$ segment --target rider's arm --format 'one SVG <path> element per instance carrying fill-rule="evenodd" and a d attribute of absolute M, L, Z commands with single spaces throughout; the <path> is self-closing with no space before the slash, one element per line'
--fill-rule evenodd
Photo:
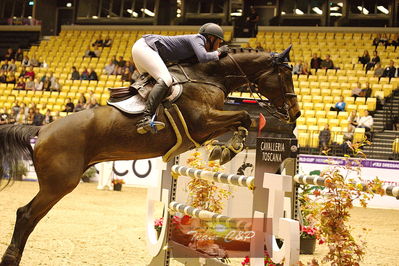
<path fill-rule="evenodd" d="M 205 46 L 205 37 L 199 36 L 201 35 L 192 36 L 194 37 L 189 39 L 194 52 L 195 53 L 197 57 L 199 62 L 202 63 L 206 62 L 219 60 L 219 53 L 218 51 L 208 52 L 206 51 Z"/>

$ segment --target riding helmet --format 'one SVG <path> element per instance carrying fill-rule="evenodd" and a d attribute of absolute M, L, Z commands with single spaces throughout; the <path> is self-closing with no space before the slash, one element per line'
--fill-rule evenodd
<path fill-rule="evenodd" d="M 222 40 L 224 39 L 224 33 L 222 28 L 218 25 L 214 23 L 205 23 L 199 30 L 199 34 L 204 35 L 204 36 L 211 35 L 216 37 Z"/>

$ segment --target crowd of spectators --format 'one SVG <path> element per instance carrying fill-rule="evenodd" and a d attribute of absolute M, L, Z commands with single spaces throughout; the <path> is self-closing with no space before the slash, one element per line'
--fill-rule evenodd
<path fill-rule="evenodd" d="M 86 96 L 82 93 L 81 93 L 77 102 L 76 105 L 73 103 L 71 98 L 67 98 L 65 106 L 63 112 L 68 112 L 66 113 L 74 112 L 78 112 L 87 109 L 91 109 L 95 107 L 99 106 L 98 100 L 97 99 L 94 95 L 94 91 L 90 91 L 89 95 L 86 99 Z"/>
<path fill-rule="evenodd" d="M 37 108 L 36 104 L 32 103 L 28 106 L 24 103 L 20 103 L 16 101 L 10 109 L 0 109 L 0 124 L 15 124 L 34 125 L 39 126 L 43 125 L 48 124 L 59 118 L 60 118 L 60 113 L 57 111 L 53 117 L 51 110 L 46 107 L 46 105 L 43 105 L 42 108 Z"/>
<path fill-rule="evenodd" d="M 119 56 L 118 60 L 114 55 L 107 65 L 105 65 L 104 69 L 104 73 L 108 75 L 121 75 L 121 80 L 124 81 L 133 82 L 137 77 L 137 72 L 134 65 L 133 61 L 129 60 L 124 60 L 123 56 Z"/>
<path fill-rule="evenodd" d="M 73 66 L 72 69 L 71 76 L 71 80 L 98 80 L 98 76 L 94 69 L 92 68 L 83 67 L 83 69 L 81 73 L 79 73 L 79 72 L 75 66 Z"/>

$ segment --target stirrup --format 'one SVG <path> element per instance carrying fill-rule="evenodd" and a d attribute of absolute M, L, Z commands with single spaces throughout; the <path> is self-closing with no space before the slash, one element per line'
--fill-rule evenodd
<path fill-rule="evenodd" d="M 165 128 L 165 124 L 164 123 L 159 121 L 155 121 L 155 115 L 152 115 L 154 116 L 150 119 L 145 117 L 143 120 L 138 123 L 137 128 L 137 132 L 140 134 L 145 134 L 149 132 L 149 130 L 152 134 L 156 134 L 159 131 Z"/>

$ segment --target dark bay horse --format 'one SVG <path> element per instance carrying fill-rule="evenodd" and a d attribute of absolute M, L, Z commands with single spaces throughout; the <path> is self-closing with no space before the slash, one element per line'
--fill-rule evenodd
<path fill-rule="evenodd" d="M 91 165 L 105 161 L 145 159 L 164 155 L 176 143 L 176 137 L 168 122 L 162 114 L 159 119 L 166 122 L 166 128 L 157 134 L 140 135 L 136 133 L 136 123 L 141 115 L 127 115 L 110 106 L 104 106 L 75 113 L 52 123 L 41 127 L 26 125 L 8 125 L 0 126 L 0 177 L 4 177 L 6 172 L 10 172 L 20 159 L 32 157 L 38 178 L 40 189 L 36 196 L 25 206 L 18 209 L 14 231 L 11 242 L 4 254 L 0 265 L 19 265 L 27 239 L 37 224 L 59 200 L 72 191 L 79 183 L 83 172 Z M 182 95 L 176 102 L 186 120 L 189 131 L 193 139 L 201 144 L 230 130 L 235 130 L 242 133 L 250 127 L 251 119 L 246 111 L 223 111 L 224 102 L 227 94 L 237 88 L 249 82 L 256 84 L 260 94 L 268 98 L 272 105 L 275 115 L 288 122 L 294 122 L 300 115 L 299 107 L 294 92 L 291 70 L 284 62 L 284 58 L 288 57 L 289 49 L 280 54 L 272 55 L 254 50 L 229 52 L 229 55 L 216 62 L 192 65 L 183 67 L 188 77 L 195 81 L 185 83 Z M 30 138 L 39 137 L 33 150 L 29 144 Z M 174 73 L 183 73 L 176 65 L 169 70 Z M 246 134 L 238 134 L 240 140 L 244 141 Z M 221 156 L 216 152 L 213 157 Z"/>

